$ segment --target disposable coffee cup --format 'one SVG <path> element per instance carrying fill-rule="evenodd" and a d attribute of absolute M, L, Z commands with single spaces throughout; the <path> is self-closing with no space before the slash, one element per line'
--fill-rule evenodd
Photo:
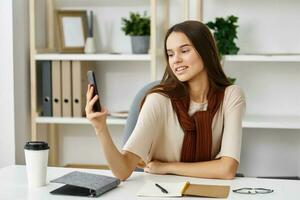
<path fill-rule="evenodd" d="M 27 142 L 24 148 L 25 153 L 26 167 L 28 183 L 29 188 L 30 187 L 40 187 L 46 185 L 47 168 L 48 160 L 48 156 L 49 148 L 48 143 L 41 141 L 30 141 L 32 142 Z"/>

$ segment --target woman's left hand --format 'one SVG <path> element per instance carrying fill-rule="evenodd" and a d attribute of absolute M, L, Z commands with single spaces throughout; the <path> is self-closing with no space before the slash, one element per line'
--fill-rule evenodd
<path fill-rule="evenodd" d="M 144 169 L 144 171 L 148 173 L 159 174 L 166 174 L 168 173 L 167 168 L 167 167 L 169 163 L 165 162 L 161 162 L 157 160 L 156 160 L 149 162 Z"/>

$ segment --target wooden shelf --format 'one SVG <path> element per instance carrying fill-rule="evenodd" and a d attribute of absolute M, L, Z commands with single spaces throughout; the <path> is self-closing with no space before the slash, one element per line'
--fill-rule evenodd
<path fill-rule="evenodd" d="M 247 117 L 246 115 L 243 121 L 243 128 L 257 128 L 276 129 L 300 129 L 300 116 L 262 116 L 252 115 L 248 115 Z"/>
<path fill-rule="evenodd" d="M 278 55 L 273 55 L 269 54 L 271 55 L 225 55 L 224 57 L 224 61 L 231 62 L 250 62 L 248 61 L 257 62 L 300 62 L 300 54 L 294 54 L 288 55 L 290 54 Z"/>
<path fill-rule="evenodd" d="M 42 54 L 36 54 L 35 56 L 35 60 L 71 60 L 90 61 L 150 61 L 152 57 L 148 54 L 64 54 L 54 53 L 44 54 L 40 53 Z"/>
<path fill-rule="evenodd" d="M 300 116 L 263 116 L 249 115 L 244 117 L 243 124 L 242 123 L 243 128 L 255 128 L 276 129 L 300 129 Z M 36 118 L 36 123 L 41 124 L 90 124 L 90 122 L 85 118 L 62 117 L 40 117 Z M 125 125 L 126 123 L 126 119 L 122 118 L 118 118 L 108 117 L 106 122 L 110 125 Z"/>
<path fill-rule="evenodd" d="M 85 118 L 67 117 L 37 117 L 35 122 L 39 124 L 90 124 L 90 122 Z M 108 117 L 107 120 L 107 124 L 112 125 L 125 125 L 126 123 L 126 119 L 122 118 L 118 118 Z"/>
<path fill-rule="evenodd" d="M 29 28 L 30 46 L 30 85 L 31 93 L 30 97 L 31 103 L 31 140 L 38 140 L 38 130 L 37 125 L 42 124 L 63 125 L 91 125 L 87 119 L 83 118 L 43 117 L 36 117 L 39 111 L 37 103 L 39 86 L 37 74 L 38 67 L 36 61 L 50 61 L 54 60 L 59 61 L 96 61 L 101 62 L 103 61 L 121 63 L 126 62 L 130 65 L 131 62 L 135 64 L 147 62 L 146 67 L 150 66 L 150 81 L 157 80 L 157 69 L 159 58 L 162 54 L 158 53 L 157 42 L 157 29 L 161 30 L 168 26 L 169 22 L 169 5 L 168 0 L 159 5 L 163 7 L 164 12 L 163 16 L 164 20 L 160 23 L 161 27 L 157 27 L 157 1 L 142 0 L 126 1 L 88 1 L 82 0 L 76 1 L 70 0 L 54 2 L 50 0 L 45 3 L 44 12 L 37 12 L 40 1 L 36 0 L 29 0 L 29 18 L 30 24 Z M 125 12 L 130 11 L 132 5 L 137 6 L 141 9 L 146 9 L 151 19 L 150 28 L 150 51 L 146 54 L 137 54 L 123 53 L 125 54 L 106 53 L 87 54 L 81 53 L 59 53 L 55 51 L 55 34 L 54 32 L 55 22 L 54 10 L 59 9 L 76 7 L 81 9 L 99 7 L 94 16 L 103 17 L 96 15 L 101 13 L 102 8 L 111 10 L 111 7 L 121 8 Z M 49 142 L 53 147 L 49 155 L 51 159 L 49 161 L 50 165 L 59 165 L 59 152 L 56 147 L 58 146 L 57 141 L 58 139 L 55 133 L 56 126 L 49 126 Z M 111 125 L 122 126 L 126 124 L 127 119 L 121 118 L 116 118 L 108 117 L 107 124 Z M 129 49 L 123 44 L 118 43 L 108 48 L 115 49 L 119 49 L 119 45 L 124 49 Z M 46 26 L 39 26 L 42 24 L 36 22 L 41 16 L 44 20 Z M 120 20 L 111 19 L 112 25 L 119 25 Z M 105 24 L 101 25 L 100 29 L 109 32 L 109 27 L 105 27 Z M 42 31 L 38 38 L 35 33 Z M 115 35 L 107 35 L 111 37 L 115 37 Z M 117 16 L 122 16 L 119 12 Z M 103 13 L 104 18 L 107 14 Z"/>

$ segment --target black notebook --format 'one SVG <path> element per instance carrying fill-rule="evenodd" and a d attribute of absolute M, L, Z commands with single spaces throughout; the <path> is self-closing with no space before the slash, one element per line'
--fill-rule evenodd
<path fill-rule="evenodd" d="M 116 187 L 120 184 L 120 180 L 116 178 L 102 175 L 88 173 L 84 172 L 75 171 L 58 178 L 51 181 L 50 182 L 56 183 L 60 183 L 67 184 L 50 192 L 51 194 L 64 195 L 82 196 L 97 197 L 110 190 Z"/>

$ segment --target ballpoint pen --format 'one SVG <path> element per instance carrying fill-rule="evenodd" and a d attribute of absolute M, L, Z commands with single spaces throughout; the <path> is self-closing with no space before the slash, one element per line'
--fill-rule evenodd
<path fill-rule="evenodd" d="M 156 185 L 162 192 L 167 194 L 168 192 L 166 189 L 159 185 L 160 184 L 155 183 L 155 187 Z"/>

